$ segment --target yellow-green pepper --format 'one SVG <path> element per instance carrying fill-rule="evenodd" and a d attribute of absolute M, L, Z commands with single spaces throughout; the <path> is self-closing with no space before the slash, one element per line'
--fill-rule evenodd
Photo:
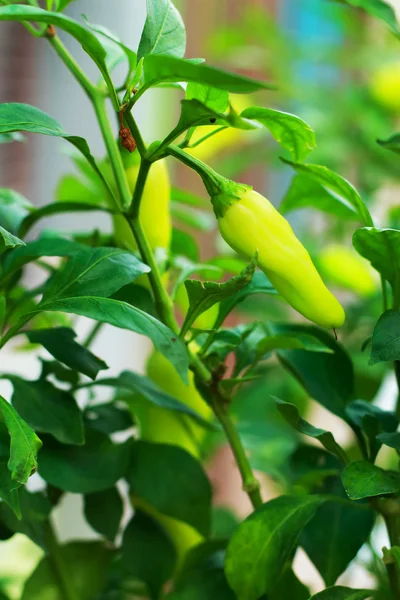
<path fill-rule="evenodd" d="M 341 245 L 335 244 L 322 249 L 318 256 L 318 265 L 325 278 L 330 282 L 343 288 L 357 293 L 361 296 L 368 296 L 372 294 L 376 291 L 378 283 L 378 279 L 374 277 L 374 272 L 367 261 L 364 259 L 352 248 Z"/>
<path fill-rule="evenodd" d="M 267 276 L 278 292 L 292 307 L 312 322 L 323 327 L 336 328 L 343 324 L 345 316 L 342 306 L 324 284 L 307 251 L 295 235 L 289 224 L 265 197 L 245 186 L 231 184 L 231 191 L 222 191 L 211 197 L 222 237 L 238 253 L 250 260 L 258 250 L 258 265 Z"/>

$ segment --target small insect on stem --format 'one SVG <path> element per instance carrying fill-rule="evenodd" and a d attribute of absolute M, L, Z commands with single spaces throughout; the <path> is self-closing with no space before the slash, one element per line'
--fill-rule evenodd
<path fill-rule="evenodd" d="M 119 115 L 120 128 L 119 133 L 119 138 L 120 136 L 122 146 L 130 152 L 134 152 L 137 146 L 135 141 L 129 128 L 125 127 L 123 121 L 124 112 L 126 104 L 124 104 L 121 108 Z"/>
<path fill-rule="evenodd" d="M 56 30 L 54 26 L 50 24 L 47 28 L 45 32 L 46 37 L 51 38 L 53 38 L 57 36 Z"/>

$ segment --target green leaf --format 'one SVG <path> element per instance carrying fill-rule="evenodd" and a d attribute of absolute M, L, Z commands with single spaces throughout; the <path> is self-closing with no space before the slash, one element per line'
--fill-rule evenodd
<path fill-rule="evenodd" d="M 19 520 L 21 517 L 21 513 L 19 493 L 21 488 L 13 481 L 11 473 L 7 465 L 10 457 L 10 438 L 9 433 L 4 423 L 0 423 L 0 497 L 10 508 Z"/>
<path fill-rule="evenodd" d="M 394 9 L 388 3 L 381 0 L 334 0 L 337 2 L 348 5 L 353 7 L 362 9 L 372 16 L 382 20 L 392 29 L 393 33 L 399 35 L 400 32 Z"/>
<path fill-rule="evenodd" d="M 42 445 L 41 441 L 25 421 L 19 416 L 14 407 L 0 395 L 0 410 L 11 438 L 10 449 L 10 457 L 8 463 L 8 468 L 12 475 L 12 479 L 21 484 L 27 483 L 28 479 L 37 469 L 37 454 Z"/>
<path fill-rule="evenodd" d="M 58 27 L 68 33 L 73 37 L 81 44 L 83 49 L 95 62 L 107 83 L 111 83 L 105 60 L 106 58 L 106 52 L 96 36 L 87 28 L 65 15 L 49 12 L 32 6 L 22 5 L 8 6 L 0 7 L 0 20 L 11 21 L 31 21 L 44 23 Z"/>
<path fill-rule="evenodd" d="M 39 329 L 26 332 L 27 337 L 31 343 L 40 344 L 55 358 L 60 362 L 66 365 L 71 369 L 84 374 L 93 379 L 95 379 L 99 371 L 104 369 L 108 369 L 108 365 L 96 356 L 89 350 L 75 341 L 76 334 L 72 329 L 64 327 L 57 327 L 48 329 Z"/>
<path fill-rule="evenodd" d="M 358 218 L 357 212 L 347 202 L 343 202 L 343 198 L 335 194 L 331 194 L 322 184 L 304 175 L 297 174 L 293 177 L 290 185 L 279 207 L 280 212 L 283 214 L 296 210 L 304 208 L 314 208 L 323 212 L 334 215 L 342 219 L 354 220 Z"/>
<path fill-rule="evenodd" d="M 387 310 L 379 319 L 374 329 L 372 340 L 372 345 L 369 365 L 373 365 L 380 362 L 400 360 L 400 313 L 393 310 Z"/>
<path fill-rule="evenodd" d="M 115 486 L 106 490 L 84 495 L 84 514 L 87 521 L 92 528 L 109 540 L 113 542 L 118 533 L 123 514 L 123 502 L 118 490 Z"/>
<path fill-rule="evenodd" d="M 20 506 L 20 513 L 16 515 L 6 506 L 2 502 L 0 505 L 0 521 L 5 524 L 9 530 L 16 533 L 20 533 L 28 537 L 37 545 L 46 550 L 45 529 L 52 507 L 52 506 L 45 492 L 37 492 L 33 493 L 29 492 L 25 486 L 18 489 L 19 502 Z"/>
<path fill-rule="evenodd" d="M 313 326 L 293 325 L 284 326 L 274 324 L 271 328 L 272 333 L 293 335 L 297 332 L 311 335 L 333 350 L 333 353 L 312 352 L 304 350 L 278 351 L 278 355 L 281 363 L 299 382 L 311 397 L 334 414 L 346 420 L 345 406 L 352 396 L 354 387 L 354 379 L 353 366 L 349 356 L 342 346 L 334 339 L 331 333 Z"/>
<path fill-rule="evenodd" d="M 315 492 L 327 494 L 333 498 L 318 508 L 314 517 L 304 528 L 300 537 L 300 544 L 316 567 L 327 586 L 333 585 L 355 557 L 360 549 L 368 540 L 374 525 L 376 513 L 366 503 L 345 501 L 346 496 L 339 477 L 330 476 L 322 483 L 315 484 Z"/>
<path fill-rule="evenodd" d="M 67 444 L 84 444 L 83 418 L 82 414 L 73 396 L 68 392 L 57 388 L 49 382 L 43 380 L 33 381 L 28 381 L 16 376 L 10 376 L 9 378 L 13 385 L 14 391 L 12 398 L 12 404 L 18 413 L 34 430 L 44 433 L 49 433 L 62 443 Z"/>
<path fill-rule="evenodd" d="M 52 236 L 48 237 L 42 237 L 33 242 L 28 242 L 25 246 L 14 249 L 5 257 L 1 274 L 1 279 L 8 277 L 28 263 L 44 256 L 74 256 L 80 250 L 82 250 L 83 246 L 71 240 L 61 237 Z"/>
<path fill-rule="evenodd" d="M 365 227 L 356 230 L 353 235 L 353 245 L 359 254 L 371 262 L 371 265 L 388 281 L 394 286 L 399 279 L 400 275 L 400 231 L 388 228 L 382 229 L 371 227 Z"/>
<path fill-rule="evenodd" d="M 81 600 L 94 600 L 103 590 L 106 584 L 113 555 L 112 551 L 106 548 L 101 542 L 84 542 L 80 541 L 61 546 L 56 550 L 59 554 L 59 559 L 62 563 L 75 597 Z M 27 580 L 20 600 L 65 600 L 65 596 L 60 586 L 58 573 L 54 566 L 52 558 L 45 556 Z"/>
<path fill-rule="evenodd" d="M 358 427 L 362 428 L 364 419 L 367 416 L 376 420 L 380 429 L 385 432 L 396 432 L 399 422 L 398 417 L 392 412 L 383 410 L 369 402 L 361 400 L 357 400 L 350 403 L 346 406 L 346 412 L 351 421 Z"/>
<path fill-rule="evenodd" d="M 309 600 L 309 590 L 297 577 L 292 570 L 290 565 L 288 565 L 279 579 L 272 593 L 268 594 L 268 600 L 282 600 L 287 598 L 291 600 Z"/>
<path fill-rule="evenodd" d="M 368 598 L 372 598 L 375 594 L 374 590 L 359 590 L 341 586 L 335 586 L 326 589 L 312 596 L 311 600 L 367 600 Z"/>
<path fill-rule="evenodd" d="M 0 227 L 0 256 L 6 249 L 13 248 L 19 246 L 23 246 L 26 244 L 22 240 L 12 234 L 1 226 Z"/>
<path fill-rule="evenodd" d="M 147 55 L 144 59 L 144 81 L 142 86 L 136 96 L 141 95 L 148 88 L 159 84 L 163 82 L 177 82 L 188 81 L 197 82 L 202 84 L 236 93 L 249 93 L 264 89 L 270 89 L 273 87 L 267 83 L 225 71 L 217 68 L 170 56 Z"/>
<path fill-rule="evenodd" d="M 0 225 L 12 233 L 16 234 L 22 221 L 34 208 L 32 204 L 23 196 L 14 190 L 7 188 L 0 188 Z"/>
<path fill-rule="evenodd" d="M 57 9 L 58 11 L 62 11 L 72 2 L 77 0 L 57 0 Z"/>
<path fill-rule="evenodd" d="M 182 336 L 188 331 L 197 317 L 216 304 L 234 295 L 250 284 L 253 278 L 257 262 L 257 254 L 240 274 L 223 283 L 218 283 L 210 281 L 203 282 L 194 280 L 185 280 L 185 285 L 189 301 L 189 307 L 182 328 Z"/>
<path fill-rule="evenodd" d="M 116 66 L 120 62 L 122 58 L 126 58 L 129 65 L 129 73 L 133 71 L 135 68 L 137 60 L 137 56 L 134 51 L 123 43 L 121 41 L 118 36 L 102 25 L 90 23 L 83 14 L 84 21 L 88 28 L 99 34 L 102 38 L 107 40 L 107 42 L 112 42 L 108 46 L 108 65 L 110 70 Z"/>
<path fill-rule="evenodd" d="M 300 433 L 316 439 L 320 442 L 327 451 L 333 454 L 346 464 L 349 461 L 346 453 L 336 441 L 332 433 L 323 429 L 317 428 L 302 418 L 300 416 L 298 408 L 294 405 L 275 398 L 278 410 L 289 424 Z"/>
<path fill-rule="evenodd" d="M 112 214 L 112 211 L 106 207 L 97 205 L 87 202 L 78 202 L 72 201 L 60 202 L 62 201 L 46 205 L 28 214 L 23 220 L 20 225 L 19 233 L 23 238 L 36 222 L 43 218 L 59 214 L 74 212 L 91 212 L 100 211 Z"/>
<path fill-rule="evenodd" d="M 125 476 L 129 461 L 130 442 L 119 444 L 113 444 L 107 436 L 88 428 L 85 433 L 86 441 L 83 446 L 61 444 L 51 438 L 46 438 L 39 459 L 39 473 L 50 484 L 64 491 L 84 494 L 106 490 L 111 487 L 120 479 Z"/>
<path fill-rule="evenodd" d="M 342 474 L 342 480 L 346 493 L 351 500 L 355 500 L 382 495 L 394 493 L 398 491 L 400 487 L 400 479 L 398 474 L 386 471 L 364 460 L 350 462 L 344 470 Z"/>
<path fill-rule="evenodd" d="M 128 429 L 133 425 L 132 417 L 130 411 L 125 408 L 118 406 L 113 402 L 105 403 L 90 405 L 84 412 L 84 418 L 87 425 L 91 428 L 106 434 L 110 434 Z"/>
<path fill-rule="evenodd" d="M 349 207 L 353 207 L 356 211 L 360 220 L 366 225 L 372 225 L 372 219 L 367 207 L 355 188 L 344 178 L 324 166 L 311 164 L 303 164 L 296 162 L 292 162 L 283 158 L 281 160 L 292 167 L 297 172 L 308 177 L 339 196 L 341 202 L 345 204 Z"/>
<path fill-rule="evenodd" d="M 240 115 L 243 118 L 257 121 L 266 127 L 274 138 L 282 147 L 290 152 L 294 161 L 302 162 L 309 153 L 316 147 L 316 141 L 314 132 L 309 125 L 297 116 L 287 113 L 267 108 L 257 107 L 253 106 L 245 109 Z"/>
<path fill-rule="evenodd" d="M 229 93 L 225 90 L 220 89 L 193 82 L 189 82 L 187 86 L 185 96 L 187 100 L 196 100 L 210 109 L 218 113 L 224 113 L 229 105 Z"/>
<path fill-rule="evenodd" d="M 139 44 L 138 51 L 138 61 L 143 57 L 151 54 L 155 55 L 174 56 L 180 58 L 184 56 L 186 47 L 186 36 L 185 27 L 180 14 L 176 8 L 170 0 L 146 0 L 147 11 L 147 15 L 144 27 Z"/>
<path fill-rule="evenodd" d="M 171 248 L 170 248 L 172 256 L 185 256 L 193 262 L 197 262 L 199 259 L 199 248 L 197 243 L 193 236 L 185 231 L 177 229 L 178 228 L 174 227 L 172 233 Z"/>
<path fill-rule="evenodd" d="M 56 276 L 52 279 L 50 285 L 46 290 L 42 300 L 41 305 L 61 299 L 84 296 L 109 297 L 125 285 L 130 283 L 143 274 L 150 271 L 149 267 L 140 261 L 133 253 L 115 248 L 101 248 L 87 248 L 70 259 L 64 268 L 58 271 Z"/>
<path fill-rule="evenodd" d="M 108 323 L 116 327 L 129 330 L 149 337 L 153 342 L 155 346 L 173 365 L 183 380 L 187 382 L 188 362 L 188 354 L 185 345 L 182 340 L 177 338 L 172 331 L 159 321 L 150 315 L 126 303 L 106 298 L 90 297 L 74 297 L 57 300 L 44 304 L 35 312 L 50 311 L 63 312 L 81 315 L 98 321 Z M 31 317 L 36 313 L 30 313 Z"/>
<path fill-rule="evenodd" d="M 323 500 L 316 496 L 281 496 L 266 503 L 242 522 L 232 536 L 228 546 L 225 563 L 225 571 L 228 582 L 236 594 L 239 600 L 257 600 L 262 596 L 272 591 L 278 579 L 282 572 L 302 529 L 314 515 L 316 510 Z"/>
<path fill-rule="evenodd" d="M 278 350 L 292 350 L 300 349 L 315 352 L 323 352 L 332 354 L 333 350 L 311 335 L 305 333 L 303 334 L 297 333 L 293 337 L 286 335 L 268 335 L 260 340 L 257 345 L 257 355 L 261 357 L 268 353 Z"/>
<path fill-rule="evenodd" d="M 136 579 L 145 583 L 150 591 L 151 597 L 158 600 L 162 586 L 172 577 L 176 560 L 176 549 L 164 530 L 157 522 L 140 510 L 135 510 L 135 514 L 129 523 L 124 533 L 122 545 L 122 563 L 127 572 Z"/>
<path fill-rule="evenodd" d="M 233 115 L 220 113 L 203 104 L 196 99 L 187 100 L 181 100 L 181 114 L 177 125 L 174 131 L 175 133 L 178 131 L 182 133 L 192 127 L 215 125 L 234 127 L 240 129 L 251 129 L 255 128 L 249 122 L 233 113 Z"/>
<path fill-rule="evenodd" d="M 216 228 L 216 221 L 214 216 L 210 212 L 197 210 L 187 207 L 180 207 L 175 204 L 171 208 L 171 214 L 175 221 L 181 224 L 184 224 L 199 231 L 205 232 L 210 231 Z"/>
<path fill-rule="evenodd" d="M 148 503 L 163 514 L 189 524 L 205 536 L 209 534 L 211 514 L 211 487 L 207 477 L 200 463 L 191 455 L 180 447 L 166 444 L 158 444 L 142 441 L 133 443 L 131 462 L 127 478 L 134 494 Z"/>
<path fill-rule="evenodd" d="M 384 148 L 397 154 L 400 154 L 400 133 L 395 133 L 387 139 L 385 140 L 377 140 L 377 143 Z"/>

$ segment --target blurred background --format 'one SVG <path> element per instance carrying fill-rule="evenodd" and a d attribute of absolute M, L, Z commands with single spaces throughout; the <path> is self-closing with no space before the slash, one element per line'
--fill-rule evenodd
<path fill-rule="evenodd" d="M 351 181 L 367 201 L 378 225 L 400 226 L 398 200 L 400 177 L 397 157 L 376 144 L 398 130 L 400 117 L 400 49 L 382 24 L 327 0 L 176 0 L 188 30 L 187 57 L 203 57 L 210 63 L 273 82 L 278 90 L 232 100 L 239 111 L 247 105 L 269 106 L 297 114 L 315 129 L 318 145 L 310 161 L 330 167 Z M 279 160 L 280 149 L 265 133 L 234 130 L 232 134 L 208 146 L 201 157 L 224 175 L 251 184 L 283 211 L 323 272 L 325 279 L 345 303 L 349 319 L 340 339 L 356 359 L 356 396 L 373 401 L 382 408 L 392 408 L 395 394 L 392 376 L 384 373 L 385 366 L 367 367 L 367 357 L 360 348 L 380 313 L 378 285 L 372 273 L 359 280 L 345 271 L 343 259 L 340 275 L 335 265 L 335 248 L 352 257 L 351 240 L 354 224 L 344 219 L 329 218 L 329 205 L 324 212 L 298 205 L 293 172 Z M 87 99 L 44 40 L 35 39 L 17 23 L 2 23 L 0 39 L 0 100 L 33 104 L 56 118 L 67 132 L 85 137 L 96 157 L 104 154 L 101 138 Z M 299 441 L 276 414 L 270 394 L 295 402 L 313 424 L 333 431 L 339 442 L 351 444 L 351 434 L 339 420 L 307 398 L 305 392 L 275 362 L 264 366 L 265 376 L 236 398 L 233 408 L 255 469 L 262 469 L 266 497 L 280 493 L 291 478 L 291 458 Z M 57 138 L 26 135 L 26 142 L 0 145 L 0 188 L 13 188 L 37 206 L 50 203 L 60 192 L 59 179 L 74 171 L 68 148 Z M 66 13 L 79 20 L 84 13 L 91 22 L 105 25 L 133 48 L 137 47 L 145 17 L 145 0 L 79 0 L 69 5 Z M 144 338 L 106 326 L 94 344 L 94 351 L 108 363 L 110 376 L 128 368 L 142 371 L 150 348 Z M 175 90 L 158 89 L 146 94 L 146 100 L 138 102 L 135 115 L 147 141 L 162 138 L 178 121 L 180 93 Z M 226 447 L 213 452 L 216 442 L 210 442 L 208 468 L 215 487 L 215 502 L 243 517 L 250 508 Z M 11 541 L 0 544 L 0 577 L 6 578 L 17 568 L 25 575 L 37 560 L 39 551 L 22 536 L 14 536 Z M 57 511 L 59 536 L 64 540 L 96 535 L 75 513 L 80 511 L 80 498 L 68 493 Z M 374 583 L 370 557 L 387 542 L 378 526 L 373 547 L 364 549 L 338 582 L 364 588 Z M 36 377 L 41 369 L 35 356 L 16 345 L 2 354 L 1 369 Z M 112 230 L 108 219 L 91 216 L 65 216 L 45 221 L 42 227 L 78 232 L 89 229 Z M 277 300 L 254 299 L 241 306 L 242 316 L 258 320 L 285 318 L 288 309 Z M 196 237 L 202 260 L 227 250 L 215 232 L 213 218 L 197 228 Z M 323 588 L 322 580 L 305 553 L 299 550 L 295 563 L 296 574 L 315 591 Z M 196 177 L 170 163 L 173 182 L 204 196 L 203 189 Z M 98 73 L 79 46 L 61 33 L 66 45 L 93 79 Z M 17 567 L 12 547 L 25 554 Z M 9 397 L 8 383 L 1 381 L 0 392 Z M 400 12 L 400 1 L 389 3 Z M 88 325 L 82 320 L 79 326 L 84 333 Z M 185 224 L 177 220 L 176 227 L 185 230 Z M 386 465 L 393 458 L 381 455 Z M 33 270 L 29 277 L 39 276 Z"/>

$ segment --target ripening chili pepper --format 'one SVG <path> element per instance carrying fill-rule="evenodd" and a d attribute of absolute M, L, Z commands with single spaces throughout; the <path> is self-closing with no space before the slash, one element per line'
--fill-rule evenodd
<path fill-rule="evenodd" d="M 378 278 L 374 277 L 375 273 L 367 261 L 358 254 L 353 248 L 335 244 L 322 249 L 318 256 L 318 265 L 321 272 L 327 281 L 365 297 L 372 295 L 377 289 L 379 282 Z"/>
<path fill-rule="evenodd" d="M 248 187 L 228 182 L 224 189 L 210 197 L 218 220 L 219 228 L 223 238 L 238 253 L 250 260 L 258 250 L 258 265 L 267 276 L 278 292 L 292 307 L 311 321 L 323 327 L 332 328 L 340 327 L 344 322 L 345 314 L 341 305 L 324 284 L 307 251 L 295 235 L 290 225 L 266 198 Z"/>

